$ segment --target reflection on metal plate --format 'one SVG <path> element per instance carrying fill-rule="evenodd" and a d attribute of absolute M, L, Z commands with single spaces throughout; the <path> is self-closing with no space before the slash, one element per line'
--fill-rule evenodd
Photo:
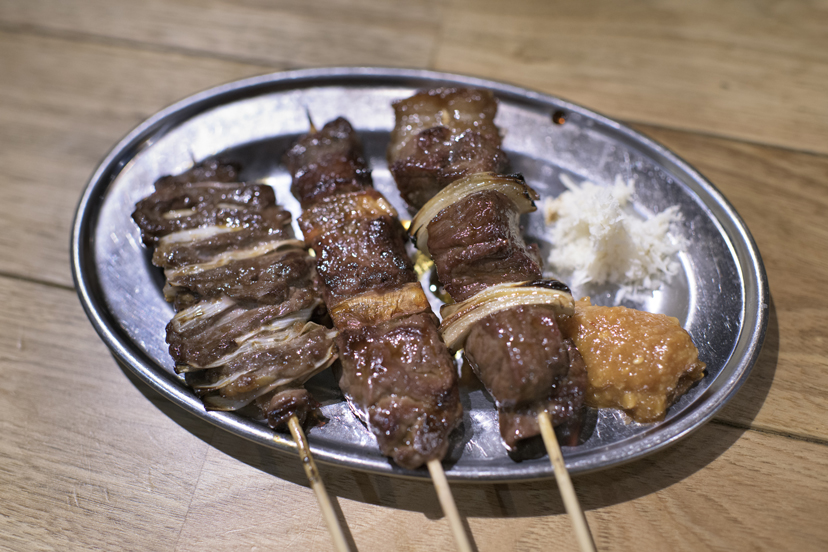
<path fill-rule="evenodd" d="M 560 174 L 610 184 L 617 176 L 636 179 L 635 205 L 642 213 L 656 213 L 676 203 L 684 219 L 680 228 L 690 245 L 680 258 L 683 271 L 639 308 L 676 316 L 691 335 L 708 367 L 708 376 L 671 408 L 665 421 L 655 424 L 628 423 L 617 411 L 592 411 L 585 443 L 563 449 L 569 471 L 581 473 L 623 463 L 659 449 L 688 434 L 709 419 L 737 391 L 758 355 L 767 322 L 767 282 L 757 248 L 744 224 L 722 195 L 696 171 L 663 147 L 620 124 L 566 101 L 507 85 L 461 76 L 410 70 L 343 68 L 295 71 L 264 76 L 233 83 L 200 93 L 155 115 L 133 131 L 108 155 L 92 178 L 79 204 L 72 240 L 73 273 L 81 300 L 96 330 L 118 358 L 153 388 L 195 415 L 255 442 L 293 454 L 289 436 L 278 437 L 267 427 L 231 413 L 205 412 L 200 402 L 174 372 L 165 341 L 165 326 L 174 313 L 162 296 L 163 276 L 150 262 L 150 258 L 130 217 L 136 202 L 151 193 L 156 178 L 184 171 L 196 162 L 217 154 L 243 163 L 243 179 L 264 181 L 275 188 L 278 200 L 297 217 L 300 208 L 289 192 L 290 177 L 279 161 L 293 140 L 308 129 L 308 110 L 318 126 L 340 115 L 348 118 L 363 138 L 376 185 L 404 216 L 405 210 L 385 163 L 385 149 L 394 121 L 391 103 L 421 88 L 444 85 L 464 85 L 491 88 L 501 102 L 497 122 L 504 132 L 504 146 L 513 165 L 543 197 L 562 193 Z M 479 387 L 463 388 L 464 421 L 445 463 L 448 479 L 486 481 L 522 480 L 553 475 L 547 458 L 514 462 L 501 444 L 493 402 Z M 411 477 L 427 477 L 429 472 L 401 470 L 379 454 L 374 437 L 349 411 L 329 370 L 310 381 L 308 386 L 320 398 L 328 423 L 309 432 L 310 447 L 318 460 L 372 472 Z M 524 221 L 528 235 L 544 249 L 542 216 L 535 212 Z M 552 114 L 563 111 L 566 124 L 554 124 Z"/>

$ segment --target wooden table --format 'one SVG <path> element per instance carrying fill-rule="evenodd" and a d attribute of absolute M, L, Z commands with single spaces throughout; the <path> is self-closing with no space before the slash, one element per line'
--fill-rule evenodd
<path fill-rule="evenodd" d="M 494 78 L 561 96 L 623 121 L 670 148 L 701 170 L 733 203 L 753 233 L 768 272 L 772 297 L 769 328 L 763 351 L 744 388 L 713 421 L 671 449 L 626 466 L 574 479 L 600 550 L 825 550 L 828 545 L 828 293 L 828 2 L 672 1 L 640 2 L 372 1 L 366 0 L 198 2 L 183 0 L 11 0 L 0 3 L 0 304 L 0 550 L 327 550 L 331 541 L 298 462 L 220 431 L 180 410 L 120 368 L 87 321 L 74 290 L 69 267 L 68 242 L 74 208 L 90 174 L 107 151 L 136 124 L 173 101 L 226 81 L 288 68 L 333 65 L 371 65 L 420 67 Z M 431 486 L 322 466 L 323 476 L 358 550 L 453 550 L 453 541 Z M 576 543 L 553 480 L 529 484 L 453 485 L 459 509 L 479 550 L 575 550 Z"/>

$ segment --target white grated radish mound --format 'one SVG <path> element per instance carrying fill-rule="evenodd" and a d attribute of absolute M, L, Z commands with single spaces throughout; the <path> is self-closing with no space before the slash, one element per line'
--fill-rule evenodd
<path fill-rule="evenodd" d="M 600 186 L 588 181 L 576 184 L 566 175 L 561 175 L 561 180 L 568 190 L 556 198 L 548 198 L 543 204 L 548 236 L 553 246 L 548 261 L 556 271 L 569 276 L 571 286 L 614 284 L 619 286 L 616 303 L 626 298 L 643 300 L 678 271 L 680 266 L 674 255 L 687 245 L 681 237 L 670 233 L 671 226 L 682 220 L 677 206 L 673 206 L 643 221 L 628 205 L 635 189 L 632 181 L 625 183 L 619 175 L 612 186 Z"/>

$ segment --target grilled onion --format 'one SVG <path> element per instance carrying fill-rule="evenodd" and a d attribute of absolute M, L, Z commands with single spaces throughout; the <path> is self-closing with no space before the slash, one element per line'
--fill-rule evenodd
<path fill-rule="evenodd" d="M 519 215 L 537 210 L 534 201 L 540 197 L 533 189 L 526 185 L 525 181 L 521 175 L 499 175 L 489 172 L 472 174 L 451 183 L 425 204 L 415 216 L 409 229 L 409 234 L 414 237 L 418 249 L 428 255 L 428 232 L 427 228 L 432 219 L 444 209 L 467 196 L 479 192 L 490 190 L 504 194 L 512 200 L 518 208 Z"/>
<path fill-rule="evenodd" d="M 472 326 L 480 320 L 491 314 L 514 307 L 524 305 L 549 305 L 559 314 L 574 315 L 574 301 L 568 288 L 562 283 L 555 280 L 540 280 L 523 282 L 498 284 L 487 288 L 463 302 L 444 306 L 440 309 L 443 320 L 440 330 L 446 344 L 452 352 L 462 349 Z"/>

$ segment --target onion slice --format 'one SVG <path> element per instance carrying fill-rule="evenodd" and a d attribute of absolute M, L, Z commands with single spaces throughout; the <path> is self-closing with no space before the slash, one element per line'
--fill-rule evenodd
<path fill-rule="evenodd" d="M 574 315 L 574 301 L 567 286 L 556 280 L 539 280 L 537 281 L 513 282 L 494 285 L 485 289 L 463 302 L 444 306 L 441 309 L 442 322 L 440 330 L 446 344 L 452 352 L 462 349 L 472 326 L 482 319 L 491 314 L 517 306 L 528 305 L 549 305 L 559 314 Z"/>
<path fill-rule="evenodd" d="M 472 194 L 484 191 L 495 191 L 503 194 L 513 201 L 518 208 L 518 214 L 522 214 L 535 211 L 536 207 L 534 201 L 539 198 L 537 192 L 527 185 L 522 175 L 500 175 L 490 172 L 483 172 L 469 175 L 453 182 L 446 187 L 425 204 L 415 216 L 410 225 L 409 233 L 415 240 L 418 249 L 428 256 L 428 224 L 444 209 Z"/>

